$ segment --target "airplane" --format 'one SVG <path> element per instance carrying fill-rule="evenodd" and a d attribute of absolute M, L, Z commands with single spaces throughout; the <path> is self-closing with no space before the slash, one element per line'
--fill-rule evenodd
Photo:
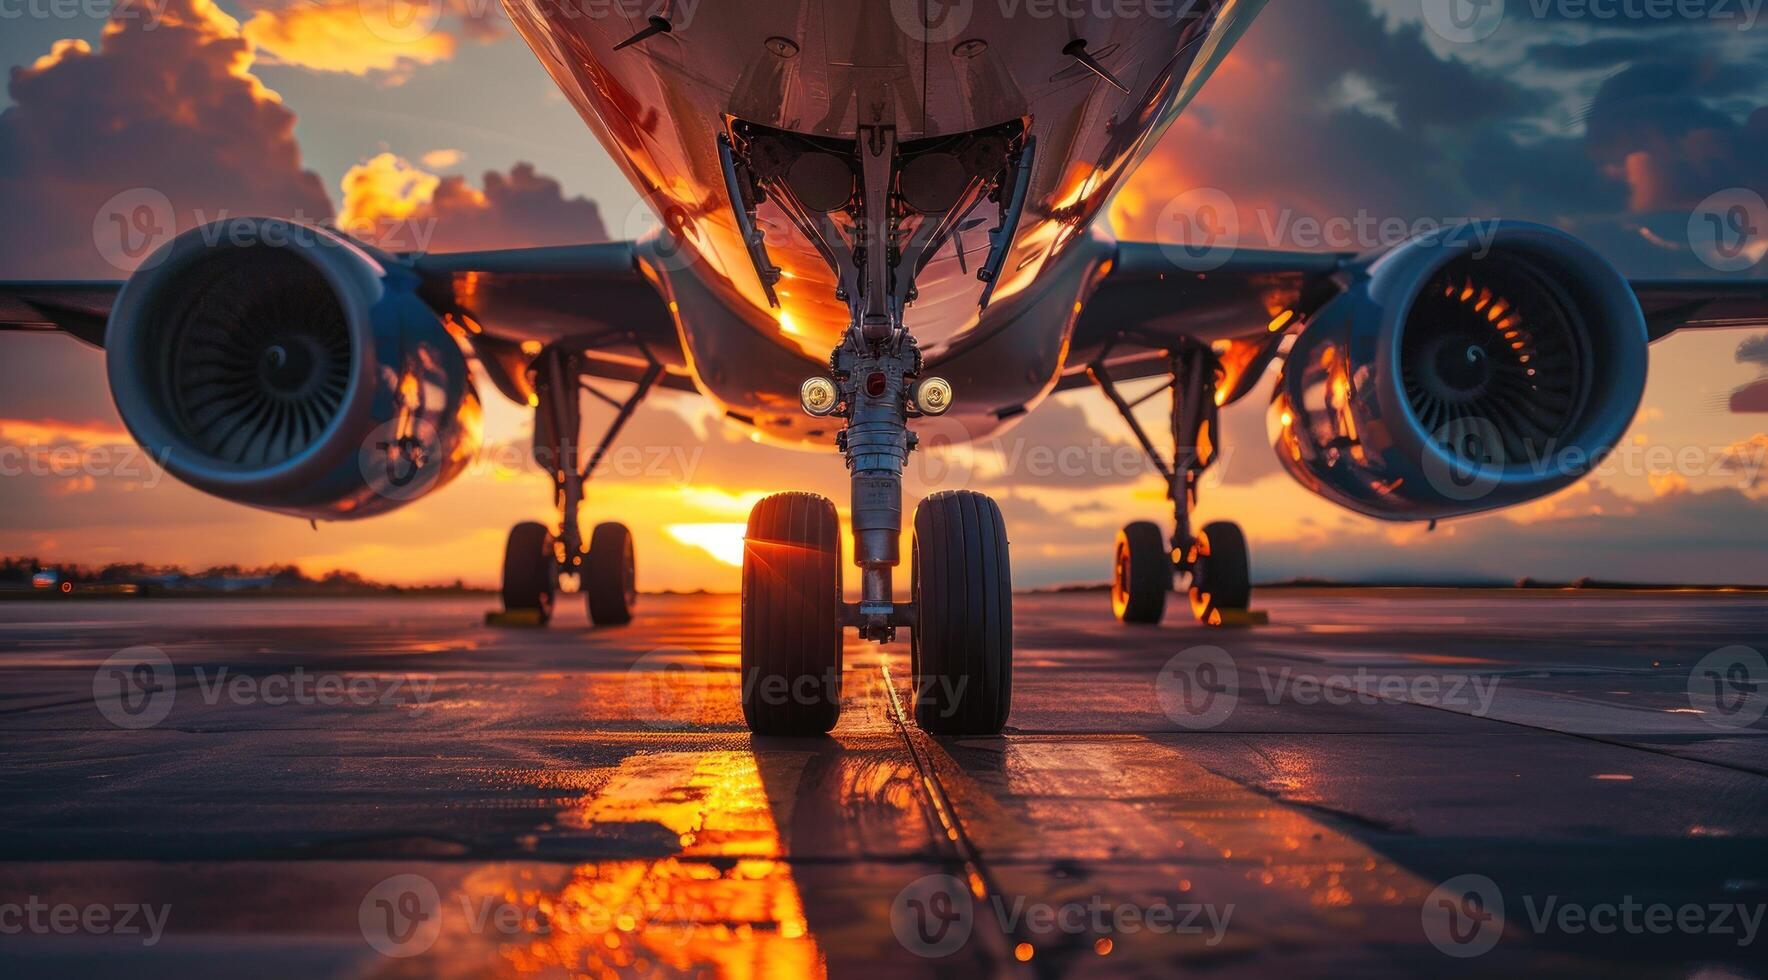
<path fill-rule="evenodd" d="M 1681 329 L 1768 323 L 1768 286 L 1759 281 L 1628 281 L 1588 246 L 1556 228 L 1517 222 L 1445 230 L 1370 256 L 1239 249 L 1205 221 L 1185 243 L 1114 241 L 1096 219 L 1260 13 L 1264 0 L 1176 0 L 1165 15 L 1036 17 L 1031 6 L 916 0 L 771 0 L 692 6 L 662 0 L 648 17 L 548 0 L 504 0 L 516 29 L 662 223 L 637 241 L 453 254 L 392 254 L 330 228 L 262 217 L 190 230 L 168 242 L 124 282 L 0 283 L 0 326 L 64 332 L 105 350 L 111 394 L 131 434 L 184 482 L 227 500 L 320 521 L 382 515 L 446 484 L 478 449 L 480 407 L 469 359 L 500 394 L 535 411 L 533 457 L 554 477 L 557 524 L 520 523 L 509 533 L 500 584 L 504 607 L 549 620 L 562 576 L 577 575 L 593 624 L 628 622 L 636 602 L 634 540 L 622 523 L 579 527 L 587 483 L 639 403 L 657 388 L 698 393 L 761 441 L 840 452 L 851 475 L 850 532 L 861 598 L 845 602 L 840 517 L 829 498 L 788 492 L 759 502 L 747 522 L 741 605 L 742 704 L 749 728 L 768 735 L 826 734 L 838 720 L 844 630 L 881 644 L 908 630 L 916 723 L 936 735 L 998 735 L 1011 709 L 1013 604 L 1007 527 L 995 500 L 966 490 L 924 498 L 912 516 L 908 601 L 898 601 L 905 464 L 931 418 L 979 440 L 1013 425 L 1054 393 L 1098 386 L 1167 481 L 1171 524 L 1132 523 L 1114 542 L 1112 610 L 1126 624 L 1158 624 L 1181 574 L 1193 616 L 1208 626 L 1230 622 L 1251 605 L 1249 544 L 1235 523 L 1192 524 L 1201 477 L 1219 457 L 1218 410 L 1249 397 L 1276 366 L 1267 419 L 1281 464 L 1308 489 L 1357 513 L 1392 521 L 1437 521 L 1518 504 L 1577 482 L 1623 437 L 1641 401 L 1650 343 Z M 1135 418 L 1122 383 L 1165 378 L 1175 453 L 1165 457 Z M 583 425 L 586 396 L 612 405 L 614 421 L 592 445 Z"/>

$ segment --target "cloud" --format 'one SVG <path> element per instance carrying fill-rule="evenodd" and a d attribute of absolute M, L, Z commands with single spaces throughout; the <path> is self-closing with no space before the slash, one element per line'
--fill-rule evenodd
<path fill-rule="evenodd" d="M 383 153 L 352 168 L 342 182 L 344 200 L 339 225 L 389 247 L 442 252 L 588 243 L 609 240 L 597 203 L 582 197 L 567 197 L 558 181 L 538 173 L 531 164 L 518 163 L 507 173 L 488 171 L 483 175 L 482 188 L 474 188 L 461 176 L 438 177 L 393 154 Z"/>
<path fill-rule="evenodd" d="M 14 68 L 8 87 L 14 104 L 0 115 L 0 210 L 13 232 L 0 238 L 0 277 L 116 278 L 142 260 L 154 244 L 221 211 L 328 218 L 333 210 L 319 177 L 304 168 L 294 133 L 295 114 L 253 74 L 254 56 L 236 21 L 208 0 L 168 0 L 154 29 L 146 19 L 120 18 L 107 24 L 98 47 L 64 41 L 29 68 Z"/>
<path fill-rule="evenodd" d="M 394 83 L 404 80 L 414 68 L 447 60 L 455 54 L 456 40 L 452 34 L 436 29 L 442 10 L 439 5 L 413 4 L 403 0 L 306 0 L 288 5 L 257 10 L 245 24 L 242 35 L 275 62 L 317 70 L 363 76 L 378 72 Z"/>
<path fill-rule="evenodd" d="M 465 154 L 460 150 L 449 148 L 429 150 L 420 157 L 420 162 L 426 167 L 434 169 L 446 169 L 456 166 L 465 158 Z"/>
<path fill-rule="evenodd" d="M 1692 208 L 1717 191 L 1740 187 L 1768 194 L 1768 66 L 1758 41 L 1701 25 L 1674 24 L 1618 37 L 1568 22 L 1518 24 L 1508 40 L 1437 55 L 1416 20 L 1416 0 L 1382 4 L 1412 12 L 1386 20 L 1362 4 L 1301 4 L 1261 19 L 1115 202 L 1111 218 L 1119 234 L 1147 240 L 1161 235 L 1161 212 L 1179 194 L 1195 188 L 1220 188 L 1238 205 L 1240 244 L 1248 247 L 1319 248 L 1299 238 L 1298 218 L 1400 217 L 1410 220 L 1500 216 L 1551 223 L 1584 237 L 1632 275 L 1712 275 L 1697 251 L 1686 247 Z"/>
<path fill-rule="evenodd" d="M 1464 165 L 1466 145 L 1437 143 L 1441 133 L 1478 131 L 1540 108 L 1542 98 L 1495 73 L 1432 54 L 1417 25 L 1390 29 L 1364 5 L 1305 3 L 1260 18 L 1210 82 L 1201 99 L 1172 125 L 1157 151 L 1121 194 L 1111 216 L 1120 233 L 1146 238 L 1157 234 L 1160 213 L 1177 190 L 1215 186 L 1239 203 L 1242 245 L 1298 247 L 1270 232 L 1285 212 L 1316 217 L 1353 216 L 1366 209 L 1378 217 L 1467 217 L 1472 198 Z"/>
<path fill-rule="evenodd" d="M 1594 509 L 1550 521 L 1522 524 L 1503 514 L 1443 525 L 1436 533 L 1416 536 L 1406 548 L 1346 549 L 1341 537 L 1315 548 L 1291 542 L 1268 542 L 1256 557 L 1260 578 L 1277 579 L 1302 575 L 1353 578 L 1381 571 L 1401 580 L 1487 579 L 1507 581 L 1525 574 L 1541 579 L 1569 581 L 1589 577 L 1613 581 L 1700 584 L 1750 584 L 1764 581 L 1760 556 L 1768 545 L 1768 523 L 1761 519 L 1762 501 L 1734 489 L 1670 494 L 1635 504 L 1628 517 Z"/>
<path fill-rule="evenodd" d="M 1720 456 L 1718 464 L 1724 471 L 1737 473 L 1745 479 L 1747 489 L 1752 490 L 1768 487 L 1768 434 L 1758 433 L 1727 448 Z"/>

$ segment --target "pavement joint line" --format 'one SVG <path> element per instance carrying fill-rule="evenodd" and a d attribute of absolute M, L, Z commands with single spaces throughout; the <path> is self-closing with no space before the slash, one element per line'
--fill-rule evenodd
<path fill-rule="evenodd" d="M 901 734 L 910 757 L 916 767 L 923 796 L 945 833 L 947 843 L 963 866 L 966 882 L 977 904 L 987 909 L 990 918 L 996 918 L 997 931 L 983 930 L 1001 974 L 1025 973 L 1026 963 L 1016 962 L 1009 946 L 1029 941 L 1018 929 L 1012 929 L 995 917 L 988 896 L 1003 893 L 983 864 L 980 856 L 965 830 L 934 768 L 917 742 L 916 735 L 926 735 L 913 727 L 902 704 L 887 662 L 881 662 L 879 666 L 889 700 L 890 712 Z M 992 939 L 997 935 L 1001 938 L 999 944 Z"/>
<path fill-rule="evenodd" d="M 1768 774 L 1733 763 L 1667 752 L 1646 744 L 1618 740 L 1624 736 L 1617 734 L 1606 737 L 1590 733 L 1566 731 L 1523 721 L 1486 715 L 1475 715 L 1439 705 L 1382 697 L 1377 693 L 1376 697 L 1386 703 L 1412 706 L 1538 733 L 1562 736 L 1595 744 L 1647 753 L 1658 757 L 1684 762 L 1702 764 L 1729 771 L 1767 778 Z M 1763 733 L 1753 729 L 1741 729 L 1732 737 L 1761 737 Z M 1642 739 L 1649 736 L 1643 733 L 1633 737 Z M 1742 732 L 1754 732 L 1752 736 L 1744 736 Z"/>

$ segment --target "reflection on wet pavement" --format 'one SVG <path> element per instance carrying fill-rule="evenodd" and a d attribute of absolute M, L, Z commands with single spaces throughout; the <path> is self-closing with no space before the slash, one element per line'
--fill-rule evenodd
<path fill-rule="evenodd" d="M 485 629 L 477 600 L 0 605 L 0 957 L 7 975 L 238 976 L 456 976 L 1138 975 L 1452 971 L 1428 927 L 1439 884 L 1477 873 L 1512 901 L 1497 947 L 1471 963 L 1484 973 L 1748 971 L 1752 951 L 1707 935 L 1597 937 L 1532 930 L 1518 905 L 1544 895 L 1594 908 L 1609 900 L 1768 902 L 1768 763 L 1761 721 L 1725 728 L 1688 700 L 1689 672 L 1714 650 L 1768 635 L 1768 602 L 1746 597 L 1534 597 L 1499 593 L 1271 593 L 1272 627 L 1251 631 L 1119 630 L 1097 596 L 1025 596 L 1019 601 L 1015 714 L 1004 739 L 933 739 L 904 724 L 906 650 L 848 645 L 843 720 L 833 738 L 805 741 L 751 739 L 737 707 L 736 601 L 729 597 L 650 597 L 633 627 L 599 632 L 569 620 L 543 632 Z M 93 700 L 94 671 L 113 653 L 148 643 L 171 662 L 165 720 L 136 730 L 117 727 Z M 6 932 L 6 905 L 165 907 L 165 934 L 155 940 L 87 929 Z M 1208 726 L 1173 715 L 1169 679 L 1219 649 L 1236 701 Z M 314 677 L 313 697 L 275 700 L 271 680 Z M 325 677 L 367 698 L 318 696 Z"/>

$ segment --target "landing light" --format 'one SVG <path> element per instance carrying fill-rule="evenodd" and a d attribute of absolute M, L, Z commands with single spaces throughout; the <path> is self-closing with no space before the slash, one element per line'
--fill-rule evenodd
<path fill-rule="evenodd" d="M 942 378 L 933 377 L 920 380 L 913 389 L 913 401 L 921 414 L 933 417 L 941 416 L 950 410 L 953 402 L 954 392 L 949 382 Z"/>
<path fill-rule="evenodd" d="M 804 382 L 801 388 L 801 405 L 806 413 L 815 417 L 826 417 L 834 412 L 838 403 L 838 395 L 834 384 L 830 379 L 823 377 L 814 377 Z"/>

